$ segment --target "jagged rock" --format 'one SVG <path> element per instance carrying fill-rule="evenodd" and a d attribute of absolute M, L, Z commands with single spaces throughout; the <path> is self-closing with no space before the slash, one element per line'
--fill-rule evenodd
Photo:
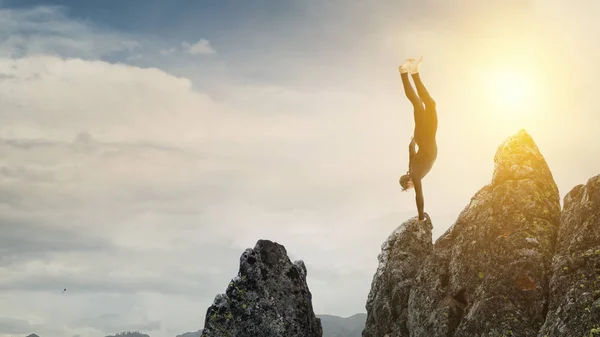
<path fill-rule="evenodd" d="M 544 325 L 539 333 L 539 337 L 570 336 L 600 336 L 600 175 L 588 180 L 587 185 L 579 185 L 572 189 L 564 198 L 564 204 L 553 263 L 553 274 L 550 284 L 550 302 L 548 314 Z"/>
<path fill-rule="evenodd" d="M 316 318 L 312 307 L 311 294 L 306 282 L 307 269 L 302 261 L 291 263 L 284 246 L 267 240 L 259 240 L 253 249 L 247 249 L 240 258 L 240 267 L 238 275 L 230 282 L 225 294 L 217 295 L 212 306 L 207 311 L 202 337 L 322 337 L 322 330 L 320 320 Z"/>
<path fill-rule="evenodd" d="M 432 249 L 432 226 L 429 216 L 423 223 L 416 217 L 401 224 L 388 238 L 381 247 L 381 252 L 378 257 L 379 265 L 373 279 L 370 292 L 366 303 L 367 315 L 366 324 L 362 334 L 363 337 L 381 337 L 387 334 L 391 336 L 408 337 L 407 320 L 408 296 L 420 265 L 430 253 Z"/>
<path fill-rule="evenodd" d="M 408 304 L 408 328 L 411 337 L 452 336 L 458 337 L 477 336 L 536 336 L 546 317 L 549 274 L 551 270 L 552 253 L 560 218 L 560 207 L 558 190 L 544 158 L 531 138 L 525 131 L 521 130 L 501 144 L 494 158 L 495 168 L 491 184 L 481 189 L 471 200 L 469 205 L 462 211 L 454 225 L 436 241 L 432 253 L 423 264 L 411 289 Z"/>

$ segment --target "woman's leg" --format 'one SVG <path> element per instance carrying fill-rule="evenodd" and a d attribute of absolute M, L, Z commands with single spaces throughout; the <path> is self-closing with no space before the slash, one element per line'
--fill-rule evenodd
<path fill-rule="evenodd" d="M 430 95 L 423 83 L 418 72 L 411 74 L 414 81 L 419 96 L 427 109 L 431 108 L 435 109 L 435 102 Z"/>
<path fill-rule="evenodd" d="M 419 97 L 415 92 L 410 82 L 409 78 L 408 73 L 401 73 L 401 77 L 406 97 L 407 97 L 412 104 L 414 108 L 415 131 L 421 125 L 424 117 L 424 110 L 423 103 Z"/>
<path fill-rule="evenodd" d="M 406 96 L 409 100 L 414 106 L 420 105 L 422 104 L 421 99 L 417 95 L 414 90 L 410 82 L 408 75 L 408 73 L 401 73 L 401 77 L 404 90 Z"/>
<path fill-rule="evenodd" d="M 427 128 L 429 134 L 435 136 L 436 132 L 437 132 L 438 120 L 435 101 L 433 100 L 423 83 L 418 72 L 411 74 L 415 83 L 417 90 L 419 96 L 423 102 L 425 106 L 425 119 L 427 124 L 426 128 Z"/>

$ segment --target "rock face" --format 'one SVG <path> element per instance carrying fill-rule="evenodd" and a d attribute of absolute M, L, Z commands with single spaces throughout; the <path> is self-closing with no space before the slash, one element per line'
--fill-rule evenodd
<path fill-rule="evenodd" d="M 388 238 L 382 245 L 381 252 L 378 257 L 379 265 L 372 282 L 371 290 L 368 296 L 366 307 L 368 313 L 365 327 L 362 334 L 363 337 L 381 337 L 387 334 L 391 336 L 408 337 L 409 333 L 407 328 L 408 306 L 408 297 L 421 263 L 432 251 L 432 225 L 428 216 L 426 221 L 420 222 L 416 216 L 400 225 Z"/>
<path fill-rule="evenodd" d="M 282 245 L 266 240 L 259 240 L 253 249 L 248 249 L 241 255 L 239 274 L 230 282 L 225 294 L 217 295 L 212 306 L 207 311 L 202 337 L 322 337 L 322 330 L 320 320 L 316 318 L 312 307 L 311 294 L 306 282 L 307 269 L 302 261 L 291 263 L 287 255 L 286 249 Z"/>
<path fill-rule="evenodd" d="M 540 332 L 539 337 L 552 336 L 600 336 L 600 175 L 588 180 L 587 184 L 576 186 L 564 197 L 564 205 L 553 263 L 553 274 L 550 284 L 550 304 L 546 321 Z"/>
<path fill-rule="evenodd" d="M 551 270 L 552 252 L 560 217 L 560 207 L 558 190 L 547 164 L 531 137 L 523 130 L 501 144 L 494 158 L 495 167 L 492 183 L 475 194 L 470 203 L 462 212 L 453 226 L 436 242 L 433 253 L 425 262 L 417 278 L 409 299 L 408 327 L 412 336 L 535 336 L 544 321 L 546 314 L 549 274 Z"/>
<path fill-rule="evenodd" d="M 388 257 L 387 265 L 395 265 L 388 273 L 396 278 L 389 282 L 385 273 L 377 273 L 367 302 L 368 322 L 363 336 L 404 336 L 419 337 L 442 336 L 466 337 L 471 336 L 536 336 L 545 321 L 549 303 L 549 285 L 552 269 L 552 259 L 561 216 L 558 190 L 545 160 L 530 136 L 522 130 L 505 141 L 498 149 L 494 159 L 495 167 L 491 183 L 478 191 L 462 212 L 453 226 L 437 240 L 429 254 L 426 243 L 420 244 L 424 252 L 419 255 L 407 253 Z M 409 300 L 404 308 L 397 303 L 407 292 Z M 381 293 L 382 283 L 390 283 L 383 296 L 372 295 Z"/>
<path fill-rule="evenodd" d="M 409 313 L 408 326 L 411 336 L 536 336 L 546 316 L 548 287 L 553 249 L 560 218 L 559 193 L 547 164 L 530 136 L 523 130 L 501 144 L 494 158 L 495 168 L 491 184 L 481 189 L 471 200 L 470 204 L 462 211 L 454 225 L 436 242 L 433 253 L 425 262 L 417 277 L 409 298 Z"/>

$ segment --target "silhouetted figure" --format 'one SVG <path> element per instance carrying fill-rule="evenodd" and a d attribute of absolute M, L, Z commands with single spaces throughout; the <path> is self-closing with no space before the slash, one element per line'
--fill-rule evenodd
<path fill-rule="evenodd" d="M 405 175 L 401 176 L 399 182 L 404 192 L 414 186 L 416 194 L 416 203 L 418 211 L 419 220 L 425 220 L 422 180 L 431 169 L 437 157 L 437 150 L 436 137 L 438 122 L 435 102 L 431 97 L 423 84 L 419 75 L 419 68 L 422 58 L 418 60 L 408 59 L 398 68 L 400 73 L 405 93 L 412 104 L 414 108 L 414 119 L 415 123 L 414 134 L 409 145 L 409 170 Z M 416 87 L 418 95 L 415 92 L 409 80 L 408 72 L 410 72 Z M 415 145 L 418 145 L 418 151 L 415 151 Z"/>

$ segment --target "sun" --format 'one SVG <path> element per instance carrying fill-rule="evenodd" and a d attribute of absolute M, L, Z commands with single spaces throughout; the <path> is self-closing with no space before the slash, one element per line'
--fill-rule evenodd
<path fill-rule="evenodd" d="M 508 69 L 495 69 L 487 73 L 485 87 L 487 97 L 490 102 L 496 109 L 509 114 L 514 113 L 518 114 L 523 113 L 527 113 L 532 107 L 534 93 L 533 78 L 526 73 Z"/>

